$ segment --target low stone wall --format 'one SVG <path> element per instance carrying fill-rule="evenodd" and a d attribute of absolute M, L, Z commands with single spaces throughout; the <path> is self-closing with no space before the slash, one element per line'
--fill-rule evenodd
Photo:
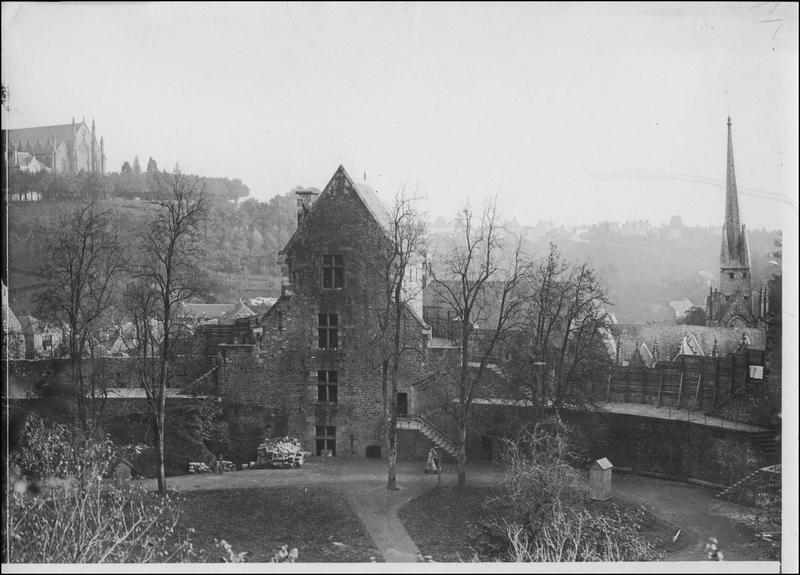
<path fill-rule="evenodd" d="M 756 440 L 748 432 L 714 428 L 685 422 L 616 414 L 589 414 L 565 413 L 561 415 L 574 430 L 577 449 L 587 462 L 607 456 L 615 466 L 632 468 L 634 472 L 655 472 L 676 480 L 697 479 L 724 485 L 731 485 L 757 468 L 776 463 L 780 455 L 770 455 L 760 449 Z"/>
<path fill-rule="evenodd" d="M 13 396 L 24 397 L 29 394 L 40 393 L 43 388 L 48 387 L 71 385 L 71 360 L 66 358 L 43 360 L 15 360 L 3 361 L 4 372 L 7 365 L 9 391 Z M 94 375 L 101 378 L 103 383 L 109 387 L 135 387 L 132 359 L 123 358 L 97 358 L 83 360 L 84 372 L 87 377 Z"/>

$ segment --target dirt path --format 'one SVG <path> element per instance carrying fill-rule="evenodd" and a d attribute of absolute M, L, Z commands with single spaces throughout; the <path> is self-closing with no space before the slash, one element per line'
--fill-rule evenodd
<path fill-rule="evenodd" d="M 631 475 L 615 474 L 613 478 L 613 496 L 635 504 L 642 504 L 650 508 L 654 514 L 682 529 L 691 542 L 684 548 L 668 556 L 665 561 L 706 561 L 707 557 L 705 546 L 709 537 L 716 537 L 726 560 L 741 561 L 754 561 L 758 559 L 753 543 L 755 539 L 753 530 L 732 520 L 733 514 L 746 512 L 747 508 L 715 498 L 716 490 L 683 483 Z"/>

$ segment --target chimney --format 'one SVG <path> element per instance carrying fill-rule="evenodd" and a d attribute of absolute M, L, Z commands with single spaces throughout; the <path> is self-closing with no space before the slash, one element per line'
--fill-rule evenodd
<path fill-rule="evenodd" d="M 319 193 L 311 189 L 300 189 L 295 192 L 297 196 L 297 220 L 299 226 L 301 222 L 307 215 Z"/>

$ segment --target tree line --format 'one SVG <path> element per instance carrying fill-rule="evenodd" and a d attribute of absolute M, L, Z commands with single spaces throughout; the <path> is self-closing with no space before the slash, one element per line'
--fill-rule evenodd
<path fill-rule="evenodd" d="M 168 173 L 160 170 L 155 160 L 151 157 L 148 162 L 146 170 L 142 170 L 137 156 L 131 165 L 127 160 L 123 163 L 120 172 L 104 174 L 82 171 L 77 174 L 60 173 L 56 174 L 46 171 L 31 173 L 14 170 L 8 172 L 7 190 L 9 195 L 23 196 L 32 192 L 39 195 L 40 200 L 51 201 L 76 200 L 81 199 L 99 200 L 113 198 L 133 200 L 147 200 L 156 197 L 160 191 L 159 179 Z M 221 177 L 197 177 L 202 183 L 208 196 L 221 199 L 235 201 L 248 197 L 250 193 L 249 187 L 237 178 L 232 179 Z"/>

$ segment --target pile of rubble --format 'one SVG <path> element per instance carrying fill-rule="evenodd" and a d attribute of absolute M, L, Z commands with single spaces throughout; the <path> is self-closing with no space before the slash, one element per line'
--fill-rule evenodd
<path fill-rule="evenodd" d="M 202 462 L 189 462 L 189 467 L 188 471 L 190 474 L 201 473 L 209 473 L 213 470 L 206 463 Z"/>
<path fill-rule="evenodd" d="M 302 447 L 299 440 L 295 438 L 285 437 L 275 439 L 267 438 L 258 446 L 257 455 L 257 465 L 260 467 L 264 466 L 269 467 L 289 467 L 291 468 L 303 466 L 306 453 L 302 451 Z"/>

